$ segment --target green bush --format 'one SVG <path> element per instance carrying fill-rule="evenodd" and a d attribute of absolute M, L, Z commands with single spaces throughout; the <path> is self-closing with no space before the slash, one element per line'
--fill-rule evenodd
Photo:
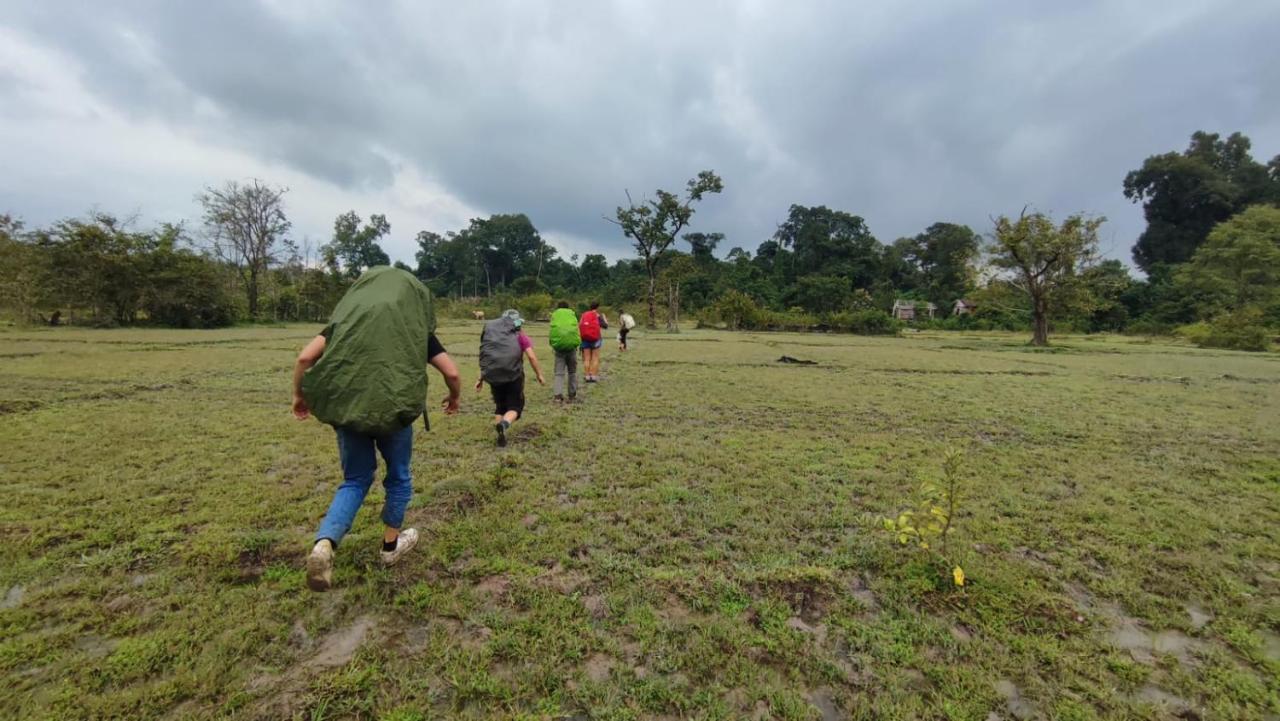
<path fill-rule="evenodd" d="M 903 323 L 893 318 L 889 314 L 879 310 L 861 310 L 849 312 L 833 313 L 827 317 L 827 323 L 833 329 L 861 335 L 895 335 L 899 333 Z"/>
<path fill-rule="evenodd" d="M 1270 348 L 1273 333 L 1264 324 L 1262 311 L 1255 308 L 1249 308 L 1221 315 L 1208 322 L 1199 322 L 1183 326 L 1178 329 L 1178 334 L 1198 346 L 1204 348 L 1216 348 L 1260 352 Z"/>
<path fill-rule="evenodd" d="M 1123 333 L 1127 335 L 1156 336 L 1169 336 L 1175 333 L 1176 327 L 1172 324 L 1147 317 L 1142 317 L 1131 322 L 1124 328 Z"/>
<path fill-rule="evenodd" d="M 548 318 L 553 302 L 552 297 L 546 293 L 538 293 L 524 296 L 515 300 L 515 307 L 527 321 L 536 321 Z"/>
<path fill-rule="evenodd" d="M 715 317 L 726 325 L 729 330 L 750 329 L 758 327 L 759 319 L 762 311 L 751 297 L 737 290 L 729 290 L 723 294 L 714 306 Z"/>
<path fill-rule="evenodd" d="M 757 312 L 753 320 L 753 325 L 747 327 L 754 330 L 787 331 L 809 331 L 819 324 L 817 317 L 799 308 L 792 308 L 785 311 L 776 311 L 762 310 Z"/>

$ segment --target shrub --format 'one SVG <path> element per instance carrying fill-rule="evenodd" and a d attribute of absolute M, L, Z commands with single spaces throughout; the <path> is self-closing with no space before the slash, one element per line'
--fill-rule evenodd
<path fill-rule="evenodd" d="M 1208 322 L 1198 322 L 1179 328 L 1177 333 L 1201 348 L 1217 348 L 1258 352 L 1269 350 L 1272 334 L 1264 324 L 1262 311 L 1253 307 L 1221 315 Z"/>
<path fill-rule="evenodd" d="M 895 335 L 902 329 L 902 323 L 883 311 L 877 310 L 861 310 L 849 312 L 833 313 L 827 317 L 827 322 L 833 329 L 861 335 Z"/>
<path fill-rule="evenodd" d="M 1123 331 L 1125 335 L 1164 336 L 1174 335 L 1176 327 L 1169 323 L 1160 321 L 1147 317 L 1142 317 L 1128 324 Z"/>
<path fill-rule="evenodd" d="M 762 310 L 756 313 L 751 329 L 778 331 L 809 331 L 819 324 L 817 317 L 799 308 L 792 308 L 786 311 L 774 311 Z"/>
<path fill-rule="evenodd" d="M 552 297 L 544 292 L 520 297 L 515 302 L 515 306 L 526 320 L 535 321 L 540 320 L 548 315 L 553 302 Z"/>
<path fill-rule="evenodd" d="M 715 305 L 715 316 L 721 321 L 725 323 L 729 330 L 758 327 L 759 319 L 762 311 L 751 297 L 737 290 L 729 290 L 722 295 Z"/>

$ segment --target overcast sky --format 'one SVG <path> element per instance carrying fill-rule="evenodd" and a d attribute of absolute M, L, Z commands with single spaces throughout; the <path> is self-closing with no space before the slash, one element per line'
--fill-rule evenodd
<path fill-rule="evenodd" d="M 1103 249 L 1124 261 L 1143 224 L 1140 208 L 1122 198 L 1122 177 L 1150 154 L 1184 149 L 1193 130 L 1245 131 L 1263 161 L 1280 152 L 1280 2 L 1269 0 L 802 2 L 656 2 L 324 2 L 317 0 L 0 1 L 0 208 L 36 226 L 94 208 L 153 222 L 200 218 L 195 196 L 204 185 L 254 177 L 290 188 L 286 203 L 296 237 L 324 243 L 339 212 L 386 213 L 393 229 L 384 246 L 392 257 L 411 262 L 418 230 L 459 230 L 471 217 L 523 211 L 563 254 L 601 252 L 616 260 L 630 251 L 614 227 L 602 220 L 631 192 L 680 187 L 699 170 L 715 169 L 726 188 L 700 205 L 693 229 L 726 232 L 728 247 L 754 248 L 772 233 L 792 203 L 829 206 L 861 215 L 884 243 L 947 220 L 988 232 L 990 216 L 1031 206 L 1060 215 L 1080 211 L 1107 215 Z"/>

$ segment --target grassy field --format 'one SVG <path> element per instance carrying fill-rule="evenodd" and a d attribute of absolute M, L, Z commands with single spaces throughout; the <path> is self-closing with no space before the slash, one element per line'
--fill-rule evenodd
<path fill-rule="evenodd" d="M 296 350 L 317 328 L 293 326 L 211 332 L 47 330 L 0 332 L 0 718 L 605 719 L 1276 719 L 1280 701 L 1280 355 L 1205 351 L 1124 338 L 1061 338 L 1051 351 L 1034 351 L 1019 335 L 921 334 L 899 339 L 697 331 L 636 337 L 634 353 L 605 352 L 605 383 L 585 389 L 583 404 L 558 409 L 536 384 L 511 448 L 494 449 L 488 400 L 468 388 L 462 416 L 432 415 L 432 432 L 417 434 L 410 522 L 424 533 L 419 550 L 389 571 L 378 564 L 380 490 L 375 490 L 339 554 L 334 591 L 316 595 L 304 589 L 303 558 L 340 477 L 332 430 L 288 416 L 288 376 Z M 879 520 L 908 506 L 920 482 L 938 477 L 946 448 L 962 449 L 965 493 L 951 550 L 969 575 L 963 591 L 920 549 L 900 546 Z M 444 326 L 441 337 L 474 383 L 477 324 Z M 536 346 L 549 368 L 545 326 L 533 326 Z M 816 367 L 778 364 L 782 354 L 818 361 Z M 433 406 L 444 389 L 432 374 Z"/>

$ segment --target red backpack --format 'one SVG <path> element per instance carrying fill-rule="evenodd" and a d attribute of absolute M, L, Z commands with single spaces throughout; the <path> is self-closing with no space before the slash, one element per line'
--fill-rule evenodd
<path fill-rule="evenodd" d="M 579 322 L 579 333 L 582 341 L 595 343 L 601 339 L 601 333 L 598 312 L 594 310 L 589 310 L 583 314 Z"/>

